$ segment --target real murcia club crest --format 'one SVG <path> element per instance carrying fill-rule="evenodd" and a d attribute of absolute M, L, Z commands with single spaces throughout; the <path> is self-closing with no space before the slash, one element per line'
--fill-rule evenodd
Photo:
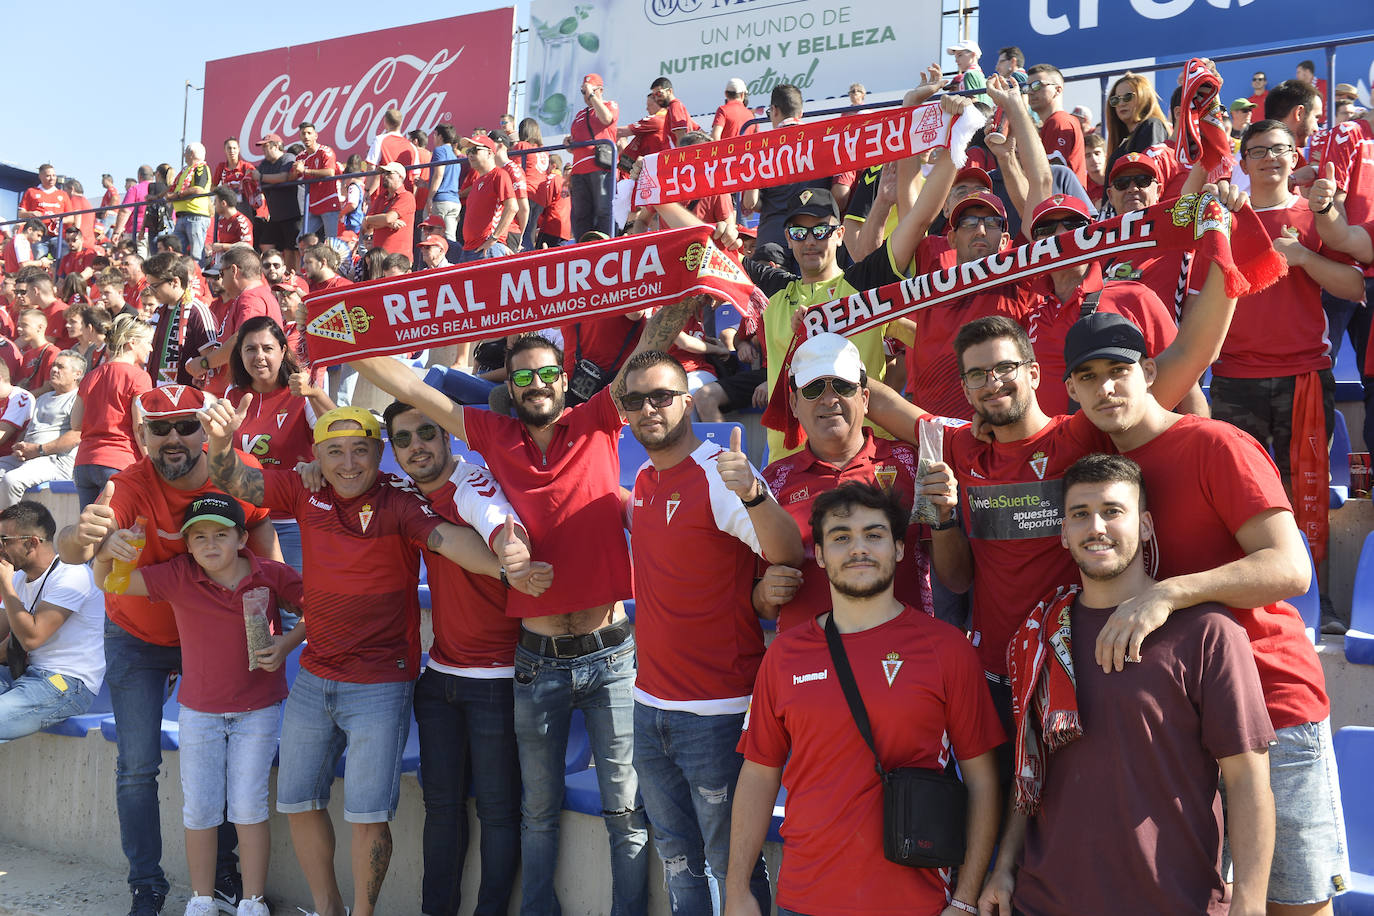
<path fill-rule="evenodd" d="M 885 490 L 890 491 L 894 486 L 897 473 L 896 467 L 879 466 L 875 471 L 875 477 L 879 485 Z"/>
<path fill-rule="evenodd" d="M 1043 480 L 1047 469 L 1048 458 L 1043 451 L 1037 451 L 1032 456 L 1029 462 L 1031 468 L 1039 479 Z"/>
<path fill-rule="evenodd" d="M 364 505 L 359 512 L 359 522 L 365 534 L 373 518 L 374 511 L 370 503 Z"/>
<path fill-rule="evenodd" d="M 666 523 L 670 523 L 674 515 L 681 503 L 681 497 L 679 492 L 674 492 L 666 503 Z"/>
<path fill-rule="evenodd" d="M 896 651 L 888 653 L 881 663 L 888 686 L 892 687 L 897 676 L 904 662 Z"/>
<path fill-rule="evenodd" d="M 352 344 L 356 343 L 356 333 L 366 333 L 371 323 L 371 317 L 360 305 L 349 309 L 345 302 L 341 301 L 317 316 L 307 324 L 307 333 L 333 340 Z"/>

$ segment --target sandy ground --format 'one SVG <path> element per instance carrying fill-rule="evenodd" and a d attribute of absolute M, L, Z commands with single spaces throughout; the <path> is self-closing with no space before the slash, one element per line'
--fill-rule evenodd
<path fill-rule="evenodd" d="M 0 914 L 10 916 L 123 916 L 127 913 L 130 901 L 124 872 L 106 868 L 87 860 L 40 851 L 9 843 L 0 843 Z M 168 916 L 181 916 L 188 898 L 187 889 L 173 887 L 162 912 Z"/>

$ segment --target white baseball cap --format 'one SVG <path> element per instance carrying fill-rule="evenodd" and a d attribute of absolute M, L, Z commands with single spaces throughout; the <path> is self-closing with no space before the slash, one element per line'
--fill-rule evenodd
<path fill-rule="evenodd" d="M 793 354 L 791 372 L 794 384 L 800 388 L 819 378 L 836 378 L 856 384 L 860 382 L 864 367 L 858 348 L 845 337 L 831 333 L 821 333 L 802 343 Z"/>
<path fill-rule="evenodd" d="M 747 84 L 740 78 L 736 77 L 729 80 L 726 85 L 725 91 L 740 94 L 747 93 Z"/>
<path fill-rule="evenodd" d="M 982 57 L 981 51 L 977 43 L 969 39 L 964 39 L 947 48 L 947 54 L 954 55 L 961 51 L 972 51 L 976 59 Z"/>

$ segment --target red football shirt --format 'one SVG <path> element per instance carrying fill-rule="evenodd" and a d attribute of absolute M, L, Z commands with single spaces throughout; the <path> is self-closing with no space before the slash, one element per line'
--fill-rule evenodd
<path fill-rule="evenodd" d="M 140 454 L 135 443 L 132 410 L 133 400 L 152 386 L 148 372 L 132 363 L 110 360 L 85 374 L 78 386 L 78 394 L 83 406 L 81 438 L 75 459 L 77 465 L 96 465 L 115 468 L 125 468 L 137 460 Z"/>
<path fill-rule="evenodd" d="M 69 251 L 61 260 L 58 271 L 59 277 L 72 273 L 79 273 L 90 267 L 97 256 L 96 251 L 88 247 L 84 247 L 79 251 Z"/>
<path fill-rule="evenodd" d="M 1051 161 L 1057 160 L 1074 172 L 1080 183 L 1086 185 L 1087 179 L 1085 167 L 1084 144 L 1081 123 L 1070 113 L 1061 110 L 1053 113 L 1045 120 L 1040 129 L 1040 136 L 1047 155 Z"/>
<path fill-rule="evenodd" d="M 1338 187 L 1347 194 L 1344 204 L 1349 224 L 1358 225 L 1374 215 L 1374 127 L 1362 117 L 1339 124 L 1329 131 L 1321 157 L 1323 165 L 1328 162 L 1334 165 Z M 1364 267 L 1366 277 L 1374 276 L 1374 265 Z"/>
<path fill-rule="evenodd" d="M 538 228 L 540 232 L 561 239 L 571 238 L 570 193 L 561 172 L 551 172 L 541 188 L 538 200 L 545 208 L 539 219 Z"/>
<path fill-rule="evenodd" d="M 385 226 L 375 226 L 371 229 L 373 246 L 382 248 L 390 253 L 411 254 L 416 208 L 414 196 L 408 190 L 400 189 L 393 198 L 384 188 L 379 188 L 370 198 L 368 206 L 368 216 L 394 211 L 402 221 L 401 225 L 395 229 Z"/>
<path fill-rule="evenodd" d="M 320 181 L 307 186 L 309 195 L 308 212 L 312 214 L 334 212 L 339 209 L 338 182 Z M 315 170 L 327 169 L 337 173 L 337 164 L 335 154 L 331 147 L 319 143 L 313 153 L 304 153 L 295 160 L 306 169 Z"/>
<path fill-rule="evenodd" d="M 50 342 L 37 347 L 21 350 L 22 361 L 19 373 L 13 382 L 17 386 L 31 391 L 49 382 L 51 367 L 56 357 L 61 351 Z"/>
<path fill-rule="evenodd" d="M 1297 375 L 1332 367 L 1331 344 L 1321 298 L 1321 288 L 1303 269 L 1290 267 L 1286 275 L 1261 292 L 1240 298 L 1219 358 L 1213 366 L 1213 375 L 1237 378 L 1264 378 Z M 1316 231 L 1312 214 L 1306 200 L 1294 194 L 1286 206 L 1259 209 L 1255 211 L 1272 239 L 1280 238 L 1289 230 L 1297 231 L 1297 240 L 1309 249 L 1328 256 Z"/>
<path fill-rule="evenodd" d="M 3 360 L 9 372 L 11 380 L 18 377 L 22 364 L 22 357 L 18 348 L 8 336 L 0 336 L 0 360 Z"/>
<path fill-rule="evenodd" d="M 398 132 L 393 131 L 375 136 L 366 158 L 372 169 L 393 162 L 398 162 L 404 165 L 411 165 L 414 160 L 414 148 L 408 138 Z M 404 188 L 409 192 L 414 192 L 413 172 L 406 170 Z"/>
<path fill-rule="evenodd" d="M 611 121 L 604 125 L 599 119 L 594 109 L 589 106 L 585 107 L 574 116 L 569 128 L 569 136 L 572 141 L 586 141 L 596 139 L 610 140 L 613 144 L 617 138 L 618 118 L 618 103 L 607 100 L 606 104 L 612 116 Z M 596 164 L 595 157 L 596 146 L 586 146 L 569 150 L 573 158 L 570 174 L 594 173 L 603 170 Z"/>
<path fill-rule="evenodd" d="M 1092 452 L 1113 452 L 1110 438 L 1101 432 L 1081 413 L 1057 416 L 1039 433 L 1020 441 L 984 443 L 976 439 L 968 429 L 950 431 L 945 438 L 945 461 L 953 468 L 959 487 L 962 518 L 974 560 L 971 624 L 973 645 L 986 672 L 1006 676 L 1006 648 L 1013 634 L 1043 595 L 1079 580 L 1078 568 L 1059 541 L 1063 514 L 1062 474 L 1079 458 Z"/>
<path fill-rule="evenodd" d="M 857 730 L 832 665 L 823 629 L 814 620 L 776 638 L 763 660 L 738 750 L 748 759 L 768 767 L 784 767 L 782 781 L 788 792 L 782 828 L 786 863 L 779 875 L 777 905 L 803 913 L 935 916 L 947 906 L 948 870 L 910 868 L 890 862 L 883 856 L 883 792 L 870 750 Z M 952 756 L 966 761 L 992 750 L 1005 740 L 979 664 L 962 632 L 908 606 L 896 618 L 871 629 L 840 636 L 870 721 L 879 757 L 886 768 L 913 767 L 942 770 Z M 855 880 L 855 863 L 862 863 L 863 880 Z"/>
<path fill-rule="evenodd" d="M 757 557 L 762 551 L 747 508 L 720 478 L 715 458 L 725 450 L 709 440 L 672 468 L 660 471 L 650 465 L 641 469 L 635 481 L 631 525 L 636 607 L 635 629 L 639 660 L 635 686 L 636 699 L 646 705 L 704 715 L 745 713 L 764 648 L 763 633 L 751 599 Z"/>
<path fill-rule="evenodd" d="M 201 494 L 220 490 L 209 478 L 200 488 L 183 490 L 168 486 L 145 456 L 114 476 L 115 491 L 110 504 L 119 528 L 130 528 L 140 515 L 147 517 L 146 544 L 138 563 L 139 569 L 161 563 L 186 552 L 184 540 L 180 531 L 187 508 Z M 133 635 L 154 645 L 179 646 L 179 633 L 169 603 L 141 596 L 119 595 L 106 593 L 106 617 Z M 268 519 L 268 513 L 263 509 L 241 501 L 250 530 Z M 253 459 L 239 455 L 251 466 L 257 466 Z"/>
<path fill-rule="evenodd" d="M 1147 546 L 1151 574 L 1160 579 L 1210 570 L 1246 556 L 1234 537 L 1239 528 L 1258 514 L 1273 509 L 1292 509 L 1273 461 L 1252 437 L 1230 424 L 1187 415 L 1150 442 L 1125 454 L 1141 466 L 1149 496 L 1149 509 L 1155 523 L 1156 540 Z M 1230 609 L 1249 637 L 1273 725 L 1276 729 L 1323 720 L 1330 712 L 1322 667 L 1297 611 L 1285 601 L 1255 609 Z"/>
<path fill-rule="evenodd" d="M 619 481 L 618 435 L 623 422 L 607 388 L 583 404 L 565 410 L 557 421 L 548 451 L 542 453 L 520 421 L 483 410 L 464 408 L 463 416 L 470 447 L 484 456 L 506 495 L 528 527 L 534 559 L 553 564 L 554 584 L 538 599 L 512 590 L 507 599 L 507 614 L 520 618 L 569 613 L 632 597 L 630 561 L 625 545 Z"/>
<path fill-rule="evenodd" d="M 549 176 L 549 154 L 544 152 L 522 155 L 516 154 L 519 150 L 536 148 L 535 144 L 529 141 L 518 141 L 510 149 L 511 155 L 524 171 L 528 190 L 531 198 L 537 200 L 536 196 Z"/>
<path fill-rule="evenodd" d="M 499 167 L 510 175 L 514 196 L 517 200 L 529 198 L 529 190 L 525 174 L 521 166 L 512 160 Z M 512 236 L 518 239 L 523 232 L 523 226 L 517 213 L 510 225 L 507 235 L 498 240 L 505 244 L 507 239 Z"/>
<path fill-rule="evenodd" d="M 916 346 L 907 348 L 908 388 L 916 405 L 934 415 L 963 419 L 970 419 L 973 413 L 962 387 L 959 365 L 953 346 L 959 330 L 970 321 L 990 315 L 1002 315 L 1024 325 L 1024 318 L 1040 297 L 1023 285 L 1008 284 L 989 291 L 962 298 L 955 303 L 924 309 L 916 314 Z M 952 250 L 950 264 L 939 263 L 941 267 L 953 267 Z"/>
<path fill-rule="evenodd" d="M 560 326 L 564 342 L 564 370 L 571 376 L 579 358 L 588 360 L 604 370 L 613 373 L 617 372 L 633 350 L 642 333 L 646 319 L 632 320 L 622 314 L 571 323 Z"/>
<path fill-rule="evenodd" d="M 909 512 L 913 506 L 918 462 L 914 446 L 875 436 L 865 427 L 863 448 L 843 469 L 821 460 L 808 447 L 771 463 L 762 474 L 780 505 L 794 518 L 801 532 L 804 546 L 803 581 L 794 598 L 781 608 L 777 629 L 781 633 L 832 609 L 828 577 L 815 561 L 809 516 L 817 496 L 851 480 L 875 483 L 897 493 L 904 509 Z M 910 525 L 905 540 L 905 557 L 898 566 L 894 590 L 899 600 L 933 615 L 929 575 L 929 558 L 920 541 L 927 528 Z"/>
<path fill-rule="evenodd" d="M 419 607 L 417 594 L 420 552 L 441 520 L 411 485 L 383 472 L 369 491 L 352 499 L 342 499 L 327 485 L 317 494 L 307 490 L 294 470 L 264 469 L 265 506 L 292 513 L 300 525 L 305 573 L 307 643 L 301 659 L 302 667 L 321 678 L 354 683 L 383 683 L 412 680 L 419 676 Z"/>
<path fill-rule="evenodd" d="M 36 213 L 45 216 L 69 211 L 73 209 L 70 197 L 61 188 L 44 189 L 40 187 L 32 187 L 25 191 L 18 204 L 18 209 Z M 45 218 L 44 222 L 49 232 L 57 232 L 58 220 Z"/>
<path fill-rule="evenodd" d="M 15 428 L 14 441 L 17 442 L 22 436 L 32 416 L 33 408 L 35 400 L 29 392 L 21 387 L 13 386 L 9 395 L 0 399 L 0 422 L 8 423 Z"/>
<path fill-rule="evenodd" d="M 182 679 L 178 702 L 192 710 L 209 713 L 235 713 L 267 708 L 285 699 L 288 690 L 284 671 L 249 670 L 244 608 L 244 593 L 264 586 L 273 594 L 266 610 L 272 633 L 280 635 L 282 628 L 277 600 L 278 596 L 297 608 L 303 605 L 302 577 L 295 569 L 282 563 L 247 554 L 252 570 L 232 591 L 212 580 L 187 552 L 140 570 L 150 599 L 171 604 L 182 647 Z"/>
<path fill-rule="evenodd" d="M 727 101 L 717 108 L 713 121 L 712 128 L 722 127 L 721 139 L 728 139 L 739 135 L 743 126 L 754 117 L 753 112 L 738 99 Z"/>
<path fill-rule="evenodd" d="M 252 222 L 240 211 L 235 210 L 228 218 L 216 218 L 216 235 L 214 241 L 225 244 L 245 243 L 251 246 L 254 242 Z"/>
<path fill-rule="evenodd" d="M 521 623 L 505 613 L 509 592 L 498 579 L 470 573 L 440 555 L 427 551 L 425 557 L 433 605 L 434 642 L 430 652 L 430 665 L 439 670 L 465 677 L 493 678 L 513 676 L 514 655 Z M 481 499 L 489 499 L 499 491 L 491 475 L 480 467 L 460 462 L 450 480 L 427 496 L 433 510 L 444 519 L 462 527 L 471 527 L 460 513 L 455 501 L 460 488 L 474 492 Z"/>
<path fill-rule="evenodd" d="M 490 236 L 500 220 L 504 201 L 517 197 L 509 172 L 502 168 L 494 168 L 484 175 L 475 175 L 465 202 L 465 214 L 463 224 L 463 248 L 468 251 L 476 251 L 485 239 Z"/>

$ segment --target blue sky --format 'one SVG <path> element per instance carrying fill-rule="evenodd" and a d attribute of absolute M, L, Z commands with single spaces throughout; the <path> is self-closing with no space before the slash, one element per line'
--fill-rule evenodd
<path fill-rule="evenodd" d="M 52 161 L 59 174 L 78 178 L 91 198 L 98 201 L 101 173 L 112 173 L 120 189 L 141 163 L 180 162 L 184 84 L 203 85 L 205 61 L 214 59 L 512 5 L 509 0 L 452 0 L 440 8 L 406 7 L 359 0 L 336 0 L 328 4 L 206 4 L 143 0 L 119 10 L 104 2 L 69 0 L 52 9 L 41 2 L 9 4 L 5 17 L 7 35 L 4 59 L 9 85 L 0 102 L 0 160 L 28 169 Z M 190 92 L 186 139 L 199 138 L 201 92 Z M 527 21 L 527 3 L 517 3 L 519 22 Z"/>

